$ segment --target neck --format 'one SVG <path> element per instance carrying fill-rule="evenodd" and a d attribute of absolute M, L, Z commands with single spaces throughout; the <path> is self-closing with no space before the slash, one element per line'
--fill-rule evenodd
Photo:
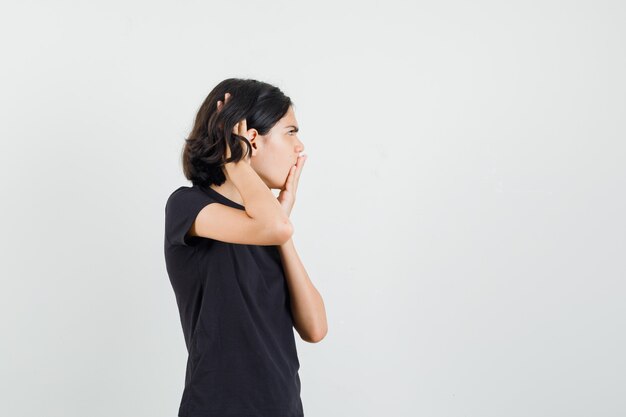
<path fill-rule="evenodd" d="M 221 186 L 217 186 L 213 183 L 210 187 L 227 198 L 243 206 L 244 204 L 241 195 L 238 190 L 232 182 L 227 179 Z"/>

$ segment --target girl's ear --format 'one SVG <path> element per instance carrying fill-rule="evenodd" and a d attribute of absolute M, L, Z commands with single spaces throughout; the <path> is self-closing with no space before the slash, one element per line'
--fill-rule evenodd
<path fill-rule="evenodd" d="M 249 140 L 252 147 L 255 151 L 257 148 L 257 141 L 258 131 L 255 129 L 249 129 L 248 132 L 248 140 Z"/>

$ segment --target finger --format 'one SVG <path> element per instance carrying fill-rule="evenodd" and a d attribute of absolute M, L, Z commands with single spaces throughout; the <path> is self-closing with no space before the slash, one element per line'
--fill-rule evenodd
<path fill-rule="evenodd" d="M 218 111 L 220 111 L 224 104 L 228 101 L 230 97 L 230 93 L 226 93 L 225 96 L 224 102 L 223 103 L 220 99 L 219 101 L 218 99 L 217 106 Z"/>
<path fill-rule="evenodd" d="M 292 184 L 294 196 L 297 192 L 297 188 L 298 190 L 300 176 L 304 163 L 305 157 L 300 157 L 302 158 L 301 160 L 300 158 L 296 166 L 296 169 L 294 173 L 293 184 L 293 186 Z"/>
<path fill-rule="evenodd" d="M 294 171 L 294 173 L 292 181 L 292 192 L 294 196 L 297 194 L 298 184 L 299 183 L 297 174 L 298 170 L 298 168 L 297 167 Z"/>
<path fill-rule="evenodd" d="M 306 160 L 306 156 L 302 156 L 304 157 L 299 157 L 299 159 L 297 165 L 296 164 L 297 168 L 295 175 L 295 182 L 297 183 L 299 180 L 302 169 Z"/>
<path fill-rule="evenodd" d="M 292 192 L 293 184 L 293 175 L 295 171 L 295 165 L 291 167 L 285 183 L 285 190 L 288 191 Z"/>

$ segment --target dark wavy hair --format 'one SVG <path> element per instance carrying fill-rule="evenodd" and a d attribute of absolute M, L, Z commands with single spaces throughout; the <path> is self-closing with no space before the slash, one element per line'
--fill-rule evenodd
<path fill-rule="evenodd" d="M 252 79 L 228 78 L 216 85 L 201 105 L 195 119 L 194 125 L 190 135 L 186 138 L 182 153 L 182 164 L 185 177 L 195 185 L 208 186 L 212 184 L 220 185 L 227 181 L 223 169 L 225 164 L 232 161 L 237 162 L 243 159 L 247 154 L 252 152 L 250 143 L 245 137 L 232 133 L 235 124 L 245 118 L 248 129 L 256 129 L 260 135 L 267 135 L 271 129 L 287 112 L 294 103 L 278 87 Z M 223 104 L 226 92 L 230 93 L 230 97 L 219 113 L 217 111 L 217 101 L 221 100 Z M 231 157 L 226 161 L 226 143 L 230 145 Z"/>

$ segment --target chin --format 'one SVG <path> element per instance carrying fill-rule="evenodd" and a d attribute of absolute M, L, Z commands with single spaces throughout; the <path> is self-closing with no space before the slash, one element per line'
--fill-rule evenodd
<path fill-rule="evenodd" d="M 283 184 L 273 184 L 269 185 L 269 188 L 272 189 L 280 189 L 284 186 L 284 182 Z"/>
<path fill-rule="evenodd" d="M 270 189 L 281 189 L 283 188 L 287 178 L 286 175 L 284 178 L 276 177 L 270 177 L 268 182 L 267 180 L 266 183 Z"/>
<path fill-rule="evenodd" d="M 275 175 L 269 175 L 261 174 L 257 172 L 265 184 L 271 189 L 282 189 L 284 186 L 287 179 L 288 173 L 284 175 L 284 178 L 281 174 Z"/>
<path fill-rule="evenodd" d="M 278 189 L 282 188 L 283 184 L 278 184 L 274 181 L 270 181 L 272 180 L 268 181 L 264 181 L 267 187 L 271 189 Z"/>

